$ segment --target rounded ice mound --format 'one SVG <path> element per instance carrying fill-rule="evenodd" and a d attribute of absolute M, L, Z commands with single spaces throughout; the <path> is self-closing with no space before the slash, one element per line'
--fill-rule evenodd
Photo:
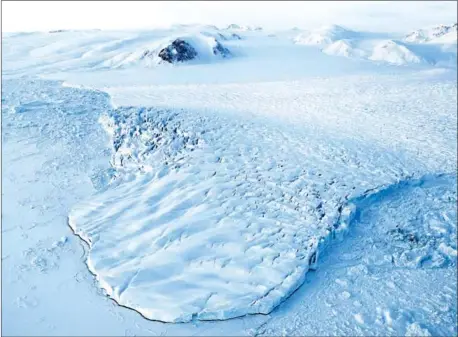
<path fill-rule="evenodd" d="M 402 65 L 412 63 L 420 63 L 424 60 L 412 51 L 405 46 L 392 40 L 387 40 L 379 43 L 373 48 L 372 53 L 369 57 L 370 60 L 375 61 L 379 61 L 393 64 L 398 65 Z"/>
<path fill-rule="evenodd" d="M 346 57 L 362 57 L 365 55 L 364 51 L 360 49 L 354 48 L 350 40 L 339 40 L 322 49 L 323 53 L 330 55 Z"/>

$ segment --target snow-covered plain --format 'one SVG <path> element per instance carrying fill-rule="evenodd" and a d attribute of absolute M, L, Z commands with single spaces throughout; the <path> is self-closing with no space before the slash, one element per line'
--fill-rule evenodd
<path fill-rule="evenodd" d="M 412 334 L 452 335 L 457 333 L 456 234 L 457 112 L 456 39 L 438 43 L 404 42 L 398 37 L 356 32 L 332 25 L 312 32 L 272 32 L 234 27 L 220 30 L 213 27 L 191 26 L 148 32 L 110 32 L 94 31 L 20 34 L 3 37 L 3 199 L 4 328 L 7 334 L 171 335 L 208 334 L 387 335 Z M 193 61 L 171 65 L 158 61 L 159 50 L 178 37 L 190 43 L 199 56 Z M 231 58 L 214 56 L 215 40 L 230 51 Z M 28 317 L 40 317 L 33 327 L 19 323 Z M 145 320 L 138 313 L 149 319 L 166 322 L 192 322 L 179 326 Z M 198 321 L 235 319 L 217 322 Z"/>

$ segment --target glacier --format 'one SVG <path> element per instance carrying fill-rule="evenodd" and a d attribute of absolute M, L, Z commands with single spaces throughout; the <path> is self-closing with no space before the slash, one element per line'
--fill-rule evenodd
<path fill-rule="evenodd" d="M 43 315 L 36 328 L 20 326 L 13 318 L 5 324 L 10 334 L 40 333 L 69 334 L 70 328 L 83 334 L 226 334 L 231 330 L 243 334 L 365 334 L 373 330 L 383 334 L 453 334 L 456 311 L 456 225 L 456 165 L 457 159 L 456 70 L 453 66 L 453 42 L 446 40 L 443 53 L 435 47 L 400 43 L 395 37 L 372 39 L 351 30 L 351 35 L 330 34 L 336 41 L 321 39 L 332 48 L 325 49 L 293 43 L 297 31 L 277 32 L 274 38 L 262 30 L 232 28 L 222 31 L 210 27 L 196 26 L 141 32 L 72 31 L 10 35 L 3 38 L 5 61 L 2 100 L 5 209 L 2 235 L 8 237 L 4 255 L 7 317 L 24 317 L 33 313 Z M 145 50 L 154 50 L 176 36 L 194 36 L 202 42 L 221 39 L 234 56 L 228 59 L 205 57 L 196 62 L 172 65 L 151 63 L 135 58 Z M 353 56 L 352 45 L 370 51 L 380 41 L 390 41 L 391 49 L 377 54 L 377 62 Z M 70 322 L 72 315 L 83 311 L 81 328 Z M 238 33 L 242 38 L 223 40 L 218 34 Z M 435 289 L 434 301 L 421 297 L 427 289 Z M 422 55 L 421 62 L 413 63 L 409 50 Z M 413 285 L 408 292 L 402 282 L 408 277 Z M 432 54 L 443 63 L 427 62 Z M 435 321 L 427 319 L 427 312 L 434 313 Z M 314 33 L 337 29 L 333 25 Z M 377 281 L 386 285 L 377 293 Z M 186 322 L 171 326 L 159 322 Z M 396 306 L 386 302 L 397 297 Z"/>

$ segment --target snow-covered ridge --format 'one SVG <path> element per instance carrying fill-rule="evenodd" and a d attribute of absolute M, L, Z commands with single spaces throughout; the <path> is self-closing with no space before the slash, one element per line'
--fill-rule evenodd
<path fill-rule="evenodd" d="M 323 53 L 330 55 L 346 57 L 348 58 L 361 59 L 400 66 L 402 65 L 426 63 L 425 59 L 412 50 L 406 45 L 398 41 L 392 40 L 382 40 L 366 41 L 362 42 L 357 40 L 349 40 L 338 40 L 326 46 L 322 49 Z"/>
<path fill-rule="evenodd" d="M 457 41 L 457 37 L 458 27 L 456 23 L 452 25 L 443 25 L 434 26 L 430 28 L 420 29 L 414 31 L 406 35 L 404 39 L 406 42 L 417 43 L 431 42 L 436 43 L 451 43 Z"/>
<path fill-rule="evenodd" d="M 382 38 L 380 34 L 353 31 L 336 25 L 322 27 L 311 31 L 302 32 L 293 39 L 294 43 L 299 45 L 314 46 L 320 48 L 324 54 L 368 61 L 375 61 L 378 63 L 384 63 L 392 65 L 403 66 L 411 64 L 434 65 L 456 68 L 456 35 L 457 37 L 456 25 L 450 26 L 441 25 L 427 31 L 419 30 L 408 35 L 402 42 L 395 38 Z M 417 45 L 422 42 L 430 42 L 440 46 L 436 48 L 421 48 Z"/>
<path fill-rule="evenodd" d="M 234 24 L 230 24 L 225 28 L 226 30 L 243 31 L 261 31 L 263 30 L 262 27 L 258 26 L 242 25 Z"/>
<path fill-rule="evenodd" d="M 296 44 L 307 45 L 317 45 L 321 46 L 328 45 L 338 40 L 349 38 L 353 37 L 356 33 L 350 30 L 340 26 L 336 25 L 331 25 L 327 26 L 324 26 L 314 30 L 301 33 L 293 39 Z"/>
<path fill-rule="evenodd" d="M 300 33 L 294 40 L 295 44 L 320 47 L 323 53 L 330 55 L 351 58 L 382 62 L 395 65 L 404 65 L 414 63 L 420 63 L 424 61 L 421 57 L 417 55 L 405 45 L 393 40 L 387 40 L 367 39 L 364 33 L 352 31 L 337 25 L 325 26 L 310 32 Z"/>
<path fill-rule="evenodd" d="M 436 39 L 434 43 L 417 43 L 401 42 L 392 38 L 364 32 L 359 32 L 336 25 L 325 26 L 311 31 L 298 33 L 292 30 L 275 33 L 242 29 L 219 29 L 202 25 L 186 25 L 169 28 L 144 31 L 116 32 L 94 31 L 64 31 L 55 33 L 7 34 L 3 39 L 3 51 L 6 55 L 7 69 L 20 69 L 24 72 L 51 72 L 56 69 L 83 72 L 98 70 L 137 68 L 163 68 L 170 64 L 191 65 L 219 64 L 214 68 L 222 68 L 221 63 L 227 64 L 231 72 L 235 71 L 248 72 L 237 67 L 249 62 L 270 64 L 284 62 L 291 67 L 299 68 L 308 63 L 308 56 L 316 58 L 312 48 L 321 50 L 328 55 L 367 61 L 374 61 L 391 65 L 410 65 L 432 66 L 456 68 L 456 45 L 439 41 L 456 32 L 450 32 Z M 335 62 L 326 56 L 317 60 L 322 69 L 330 68 L 328 63 Z M 389 53 L 381 53 L 382 44 L 391 49 Z"/>

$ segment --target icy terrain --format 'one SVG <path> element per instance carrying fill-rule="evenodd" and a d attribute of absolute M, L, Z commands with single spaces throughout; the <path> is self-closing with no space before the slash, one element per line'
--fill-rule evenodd
<path fill-rule="evenodd" d="M 5 322 L 8 334 L 161 334 L 298 334 L 319 334 L 456 335 L 456 223 L 457 99 L 456 70 L 451 63 L 414 62 L 408 48 L 391 36 L 375 39 L 332 26 L 313 33 L 325 33 L 337 41 L 319 40 L 326 49 L 294 42 L 293 32 L 278 32 L 274 38 L 257 29 L 197 27 L 148 32 L 68 32 L 21 34 L 4 37 L 5 63 L 2 99 L 4 176 L 3 253 L 5 294 L 3 300 L 6 317 L 40 316 L 34 327 L 21 325 L 16 318 Z M 187 42 L 198 58 L 172 65 L 156 61 L 164 47 L 173 54 L 182 50 L 176 39 Z M 435 47 L 420 59 L 444 59 L 456 52 L 448 41 L 443 52 Z M 351 52 L 364 41 L 366 47 L 378 41 L 371 54 Z M 218 40 L 232 57 L 220 57 L 213 52 Z M 183 325 L 167 325 L 142 319 L 138 313 L 149 319 L 170 322 L 193 322 Z M 267 314 L 220 322 L 196 322 L 202 320 L 221 320 L 258 313 Z M 67 225 L 85 242 L 84 253 Z M 76 314 L 85 323 L 81 326 L 68 325 Z M 67 81 L 61 82 L 37 80 L 35 75 Z M 114 305 L 103 294 L 136 313 Z M 152 55 L 152 61 L 144 61 L 141 55 Z"/>
<path fill-rule="evenodd" d="M 325 54 L 372 61 L 397 65 L 403 65 L 424 63 L 444 66 L 455 67 L 457 60 L 456 56 L 457 28 L 456 22 L 453 26 L 440 25 L 427 29 L 419 29 L 404 36 L 359 32 L 353 31 L 337 25 L 325 26 L 312 31 L 301 32 L 294 39 L 295 44 L 313 46 L 321 49 Z"/>
<path fill-rule="evenodd" d="M 419 179 L 392 185 L 355 201 L 358 211 L 350 231 L 342 242 L 336 243 L 321 257 L 320 268 L 295 295 L 299 300 L 285 303 L 276 316 L 257 330 L 258 335 L 336 335 L 451 336 L 456 335 L 456 286 L 450 281 L 456 278 L 456 265 L 450 265 L 451 261 L 456 261 L 456 250 L 447 248 L 442 239 L 456 241 L 456 175 L 424 176 Z M 443 325 L 438 322 L 450 322 Z"/>

